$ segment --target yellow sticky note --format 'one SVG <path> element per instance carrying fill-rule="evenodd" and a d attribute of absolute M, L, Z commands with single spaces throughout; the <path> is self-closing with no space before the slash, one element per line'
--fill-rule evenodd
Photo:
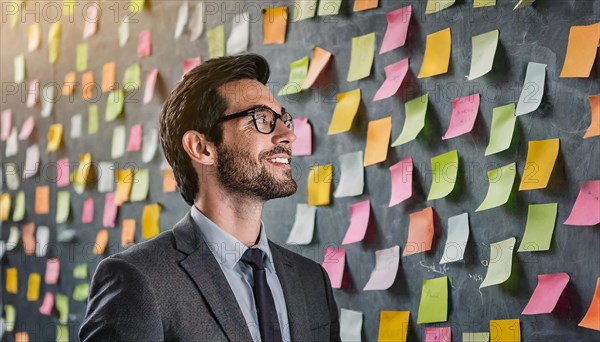
<path fill-rule="evenodd" d="M 351 129 L 352 123 L 360 105 L 361 97 L 361 91 L 360 88 L 348 92 L 337 94 L 337 103 L 334 112 L 333 117 L 328 130 L 328 135 L 336 134 L 348 131 Z"/>
<path fill-rule="evenodd" d="M 18 284 L 17 269 L 15 268 L 10 267 L 6 269 L 6 289 L 7 293 L 16 294 L 17 294 L 18 290 Z"/>
<path fill-rule="evenodd" d="M 263 36 L 264 34 L 263 43 L 264 45 L 275 44 L 283 44 L 285 41 L 285 37 L 287 25 L 288 11 L 287 5 L 282 7 L 266 8 L 263 13 Z"/>
<path fill-rule="evenodd" d="M 331 184 L 333 181 L 333 164 L 326 164 L 328 165 L 313 166 L 310 170 L 308 178 L 308 206 L 329 205 L 330 201 Z"/>
<path fill-rule="evenodd" d="M 40 47 L 41 39 L 41 28 L 40 23 L 34 23 L 29 26 L 27 31 L 28 33 L 28 51 L 31 52 L 38 49 Z"/>
<path fill-rule="evenodd" d="M 28 280 L 27 299 L 29 301 L 36 301 L 40 298 L 39 297 L 41 278 L 40 274 L 36 273 L 31 273 L 29 276 Z"/>
<path fill-rule="evenodd" d="M 116 170 L 116 178 L 117 182 L 115 198 L 115 204 L 119 206 L 128 201 L 129 201 L 130 194 L 133 183 L 134 178 L 134 171 L 131 169 L 125 169 L 121 170 Z"/>
<path fill-rule="evenodd" d="M 76 52 L 76 70 L 79 72 L 83 71 L 87 69 L 88 55 L 88 44 L 86 43 L 81 43 L 77 45 Z"/>
<path fill-rule="evenodd" d="M 145 0 L 130 0 L 128 7 L 128 10 L 132 13 L 141 13 L 144 8 Z"/>
<path fill-rule="evenodd" d="M 410 311 L 381 311 L 380 314 L 378 341 L 407 341 L 407 334 L 409 326 Z"/>
<path fill-rule="evenodd" d="M 450 58 L 451 48 L 451 32 L 449 28 L 427 35 L 426 42 L 426 48 L 422 66 L 418 76 L 418 78 L 423 78 L 442 74 L 447 72 Z"/>
<path fill-rule="evenodd" d="M 58 124 L 54 124 L 50 125 L 48 133 L 48 143 L 46 151 L 48 152 L 57 151 L 62 141 L 63 131 L 63 125 L 59 123 Z"/>
<path fill-rule="evenodd" d="M 559 77 L 580 77 L 585 78 L 589 77 L 595 60 L 600 39 L 600 22 L 595 24 L 586 26 L 572 26 L 570 29 L 568 45 L 563 68 Z"/>
<path fill-rule="evenodd" d="M 49 63 L 55 64 L 58 59 L 59 55 L 60 47 L 61 23 L 59 20 L 50 26 L 48 37 Z"/>
<path fill-rule="evenodd" d="M 430 14 L 438 12 L 443 10 L 449 7 L 455 3 L 455 0 L 427 0 L 426 10 L 425 14 Z"/>
<path fill-rule="evenodd" d="M 369 76 L 374 58 L 375 44 L 375 33 L 371 33 L 360 36 L 354 37 L 352 39 L 352 45 L 351 60 L 347 78 L 347 82 L 355 81 Z"/>
<path fill-rule="evenodd" d="M 519 188 L 519 190 L 529 190 L 546 188 L 550 178 L 559 150 L 559 138 L 544 140 L 536 141 L 529 141 L 527 158 L 525 167 Z"/>
<path fill-rule="evenodd" d="M 35 214 L 49 214 L 49 200 L 50 190 L 49 186 L 37 186 L 35 192 Z"/>
<path fill-rule="evenodd" d="M 520 319 L 507 319 L 505 320 L 490 320 L 490 342 L 521 342 Z"/>
<path fill-rule="evenodd" d="M 92 157 L 91 153 L 81 154 L 80 156 L 78 169 L 77 169 L 74 177 L 73 182 L 80 187 L 85 187 L 85 186 L 89 179 L 90 171 L 93 166 L 91 165 Z"/>
<path fill-rule="evenodd" d="M 387 157 L 388 147 L 390 142 L 391 128 L 391 117 L 387 117 L 378 120 L 370 121 L 368 125 L 364 162 L 364 167 L 385 161 Z"/>
<path fill-rule="evenodd" d="M 11 203 L 11 197 L 10 193 L 2 193 L 0 196 L 0 221 L 7 221 L 10 215 Z"/>
<path fill-rule="evenodd" d="M 77 4 L 79 3 L 74 0 L 63 0 L 63 3 L 64 15 L 68 17 L 72 17 L 74 10 L 75 5 L 77 2 Z"/>
<path fill-rule="evenodd" d="M 149 239 L 159 234 L 160 232 L 159 221 L 160 223 L 160 204 L 152 204 L 148 205 L 145 205 L 143 210 L 142 217 L 142 235 L 143 239 Z"/>

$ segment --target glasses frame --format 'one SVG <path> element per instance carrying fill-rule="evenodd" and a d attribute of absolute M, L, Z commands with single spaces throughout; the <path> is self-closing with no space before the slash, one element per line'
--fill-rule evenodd
<path fill-rule="evenodd" d="M 242 117 L 247 116 L 251 116 L 256 130 L 260 133 L 265 134 L 271 134 L 275 129 L 277 123 L 277 119 L 280 119 L 285 126 L 292 131 L 294 130 L 293 117 L 290 113 L 286 111 L 284 107 L 280 108 L 282 109 L 281 115 L 271 108 L 265 105 L 259 105 L 239 112 L 223 116 L 216 123 L 220 123 Z M 259 129 L 256 121 L 255 112 L 260 109 L 265 109 L 271 111 L 273 115 L 274 119 L 274 123 L 271 128 L 270 132 L 263 132 Z M 290 125 L 288 126 L 282 117 L 287 114 L 290 118 Z"/>

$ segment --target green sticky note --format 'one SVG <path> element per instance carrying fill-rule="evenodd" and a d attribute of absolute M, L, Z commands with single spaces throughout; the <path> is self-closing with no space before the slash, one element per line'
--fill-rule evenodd
<path fill-rule="evenodd" d="M 95 105 L 90 105 L 88 108 L 88 134 L 90 135 L 94 134 L 98 132 L 99 122 L 98 110 L 98 106 L 94 104 Z"/>
<path fill-rule="evenodd" d="M 519 9 L 530 5 L 536 0 L 520 0 L 514 8 L 513 10 Z"/>
<path fill-rule="evenodd" d="M 115 159 L 120 157 L 124 155 L 125 150 L 126 130 L 125 126 L 121 125 L 114 128 L 113 132 L 111 150 L 111 158 Z"/>
<path fill-rule="evenodd" d="M 317 16 L 337 15 L 339 12 L 341 5 L 341 0 L 320 0 L 317 12 Z"/>
<path fill-rule="evenodd" d="M 57 325 L 56 334 L 56 341 L 59 342 L 69 342 L 69 332 L 68 327 L 67 325 L 59 324 Z"/>
<path fill-rule="evenodd" d="M 487 7 L 496 5 L 496 0 L 474 0 L 473 7 L 476 8 Z"/>
<path fill-rule="evenodd" d="M 69 217 L 70 207 L 70 191 L 58 191 L 57 196 L 56 223 L 65 223 Z"/>
<path fill-rule="evenodd" d="M 309 57 L 307 56 L 303 58 L 290 63 L 290 71 L 288 83 L 283 87 L 282 87 L 278 93 L 278 96 L 281 96 L 298 93 L 302 90 L 302 86 L 308 74 L 309 61 Z"/>
<path fill-rule="evenodd" d="M 490 341 L 489 336 L 489 332 L 473 332 L 471 333 L 463 333 L 462 337 L 462 341 L 465 342 L 488 342 Z"/>
<path fill-rule="evenodd" d="M 557 214 L 557 203 L 549 203 L 545 204 L 530 204 L 528 207 L 528 213 L 524 236 L 517 252 L 545 251 L 549 249 L 555 225 Z"/>
<path fill-rule="evenodd" d="M 428 93 L 405 103 L 405 112 L 406 117 L 403 129 L 399 137 L 392 143 L 392 147 L 398 146 L 414 140 L 425 125 L 425 119 L 428 102 Z"/>
<path fill-rule="evenodd" d="M 141 66 L 138 62 L 129 66 L 125 71 L 123 81 L 123 87 L 124 91 L 132 91 L 139 88 L 141 84 Z"/>
<path fill-rule="evenodd" d="M 427 201 L 431 200 L 443 198 L 451 193 L 454 187 L 457 178 L 458 170 L 458 155 L 457 150 L 455 150 L 436 156 L 431 159 L 432 171 L 432 181 Z"/>
<path fill-rule="evenodd" d="M 493 111 L 492 122 L 490 132 L 490 140 L 485 152 L 485 156 L 497 153 L 505 150 L 509 148 L 511 143 L 512 138 L 516 122 L 515 109 L 515 104 L 513 103 L 503 106 L 494 108 Z"/>
<path fill-rule="evenodd" d="M 426 10 L 425 14 L 430 14 L 438 12 L 443 10 L 449 7 L 455 3 L 455 0 L 427 0 Z"/>
<path fill-rule="evenodd" d="M 134 172 L 134 178 L 132 188 L 131 187 L 130 200 L 132 202 L 136 202 L 146 200 L 148 194 L 149 186 L 149 169 L 140 169 L 135 171 Z"/>
<path fill-rule="evenodd" d="M 501 284 L 509 279 L 512 271 L 512 258 L 514 246 L 516 241 L 516 237 L 511 237 L 511 238 L 498 242 L 490 244 L 490 254 L 486 276 L 480 286 L 480 288 Z"/>
<path fill-rule="evenodd" d="M 374 58 L 375 44 L 375 33 L 370 33 L 361 36 L 353 37 L 352 40 L 352 45 L 351 60 L 347 78 L 347 82 L 355 81 L 369 76 Z"/>
<path fill-rule="evenodd" d="M 86 43 L 82 43 L 77 45 L 76 50 L 76 69 L 78 72 L 85 71 L 87 68 L 88 56 L 88 44 Z"/>
<path fill-rule="evenodd" d="M 513 185 L 516 173 L 516 163 L 512 163 L 502 167 L 488 171 L 487 176 L 488 176 L 489 184 L 488 192 L 484 200 L 476 210 L 476 212 L 497 207 L 504 204 L 508 201 Z"/>
<path fill-rule="evenodd" d="M 294 5 L 294 13 L 292 19 L 293 22 L 295 22 L 307 19 L 314 17 L 317 5 L 317 0 L 295 0 Z"/>
<path fill-rule="evenodd" d="M 15 205 L 13 213 L 13 221 L 18 222 L 23 220 L 24 218 L 26 206 L 25 203 L 25 195 L 24 191 L 19 191 L 16 196 L 15 199 Z"/>
<path fill-rule="evenodd" d="M 208 30 L 207 35 L 209 51 L 209 59 L 225 56 L 224 39 L 224 25 L 220 25 Z"/>
<path fill-rule="evenodd" d="M 124 106 L 124 94 L 123 90 L 116 90 L 111 92 L 110 92 L 107 98 L 107 101 L 105 113 L 105 121 L 108 122 L 113 121 L 118 115 L 122 113 Z"/>
<path fill-rule="evenodd" d="M 471 65 L 468 80 L 472 80 L 482 76 L 488 73 L 492 70 L 495 54 L 497 47 L 499 35 L 499 30 L 494 30 L 483 34 L 472 37 L 472 48 Z"/>
<path fill-rule="evenodd" d="M 144 8 L 145 0 L 130 0 L 128 8 L 128 11 L 132 13 L 141 13 Z"/>
<path fill-rule="evenodd" d="M 55 299 L 55 307 L 59 313 L 59 322 L 65 325 L 68 321 L 69 311 L 69 297 L 65 295 L 61 294 L 56 294 Z"/>
<path fill-rule="evenodd" d="M 447 276 L 426 280 L 423 281 L 421 297 L 419 307 L 417 324 L 427 323 L 443 322 L 447 321 L 448 293 L 448 277 Z"/>
<path fill-rule="evenodd" d="M 78 264 L 74 267 L 73 272 L 73 277 L 76 279 L 87 279 L 88 275 L 88 265 L 86 264 Z"/>
<path fill-rule="evenodd" d="M 89 284 L 85 283 L 81 284 L 79 284 L 74 288 L 73 295 L 73 299 L 76 301 L 82 302 L 86 302 L 88 297 L 89 289 Z"/>
<path fill-rule="evenodd" d="M 4 304 L 5 322 L 5 328 L 7 332 L 11 332 L 15 329 L 14 328 L 16 317 L 16 311 L 14 306 L 12 305 L 7 305 L 9 304 L 5 305 Z"/>

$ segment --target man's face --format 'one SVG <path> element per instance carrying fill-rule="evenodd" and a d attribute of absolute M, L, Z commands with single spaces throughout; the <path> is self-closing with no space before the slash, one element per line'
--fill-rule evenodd
<path fill-rule="evenodd" d="M 264 134 L 257 131 L 250 115 L 221 123 L 223 131 L 223 141 L 217 148 L 217 177 L 222 186 L 233 193 L 255 196 L 265 201 L 270 199 L 289 196 L 295 193 L 297 185 L 291 174 L 291 145 L 296 138 L 295 134 L 286 127 L 281 120 L 276 120 L 275 130 L 269 134 Z M 258 105 L 266 105 L 281 114 L 281 107 L 267 87 L 255 80 L 240 80 L 223 85 L 220 89 L 221 95 L 227 100 L 228 108 L 225 115 L 240 112 Z"/>

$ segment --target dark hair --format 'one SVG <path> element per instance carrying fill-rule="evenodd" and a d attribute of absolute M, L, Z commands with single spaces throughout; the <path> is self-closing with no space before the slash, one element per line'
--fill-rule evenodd
<path fill-rule="evenodd" d="M 264 57 L 254 54 L 244 54 L 246 55 L 231 56 L 212 59 L 188 72 L 181 81 L 171 93 L 165 102 L 160 115 L 160 139 L 164 154 L 173 171 L 181 195 L 188 204 L 192 205 L 199 189 L 198 175 L 192 165 L 191 161 L 182 144 L 182 138 L 186 131 L 194 130 L 206 135 L 209 140 L 219 146 L 222 140 L 222 130 L 216 121 L 224 114 L 228 105 L 226 99 L 221 96 L 218 89 L 222 85 L 234 81 L 245 79 L 257 80 L 264 84 L 268 81 L 270 71 L 268 63 Z"/>

